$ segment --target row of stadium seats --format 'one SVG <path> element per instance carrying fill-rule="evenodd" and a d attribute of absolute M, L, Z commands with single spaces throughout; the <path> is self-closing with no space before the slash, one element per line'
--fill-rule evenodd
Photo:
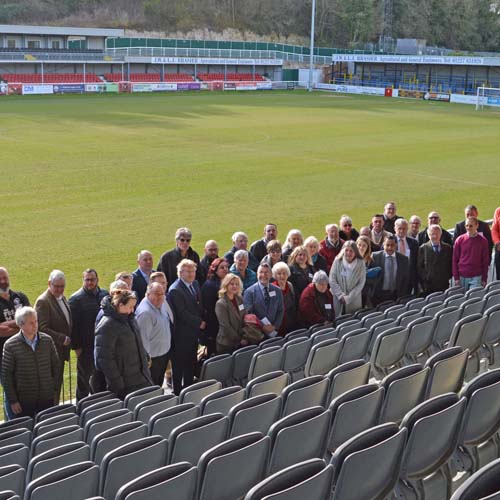
<path fill-rule="evenodd" d="M 158 73 L 130 73 L 130 82 L 161 82 L 161 75 Z M 163 81 L 168 82 L 193 82 L 193 77 L 185 73 L 165 73 Z M 123 81 L 122 73 L 106 73 L 104 76 L 107 81 L 114 82 L 118 82 Z"/>
<path fill-rule="evenodd" d="M 265 81 L 264 77 L 258 74 L 252 75 L 252 73 L 227 73 L 225 77 L 223 73 L 198 73 L 198 78 L 204 81 L 260 81 Z"/>
<path fill-rule="evenodd" d="M 10 83 L 32 83 L 36 84 L 47 83 L 83 83 L 84 81 L 88 83 L 102 83 L 102 80 L 94 73 L 81 74 L 65 73 L 59 74 L 44 74 L 42 79 L 42 74 L 4 74 L 0 75 L 0 78 Z"/>

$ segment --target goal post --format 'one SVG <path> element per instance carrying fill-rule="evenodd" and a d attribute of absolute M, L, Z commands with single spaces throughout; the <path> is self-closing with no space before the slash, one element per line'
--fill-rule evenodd
<path fill-rule="evenodd" d="M 480 110 L 487 106 L 500 107 L 500 88 L 484 87 L 477 87 L 477 93 L 476 110 Z"/>

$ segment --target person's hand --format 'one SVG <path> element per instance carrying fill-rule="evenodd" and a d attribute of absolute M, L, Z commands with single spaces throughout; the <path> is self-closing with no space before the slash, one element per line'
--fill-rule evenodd
<path fill-rule="evenodd" d="M 200 327 L 200 330 L 205 330 L 206 326 L 206 322 L 205 321 L 201 321 L 200 325 L 199 329 Z"/>
<path fill-rule="evenodd" d="M 78 348 L 80 349 L 75 349 L 75 353 L 77 357 L 81 357 L 80 356 L 82 352 L 82 348 Z"/>
<path fill-rule="evenodd" d="M 16 415 L 17 415 L 23 412 L 22 407 L 19 402 L 17 402 L 10 405 L 12 412 Z"/>
<path fill-rule="evenodd" d="M 64 341 L 63 344 L 65 346 L 69 346 L 71 342 L 71 341 L 70 337 L 66 336 Z"/>
<path fill-rule="evenodd" d="M 267 334 L 268 334 L 274 331 L 275 329 L 274 325 L 263 325 L 262 328 L 263 332 Z"/>

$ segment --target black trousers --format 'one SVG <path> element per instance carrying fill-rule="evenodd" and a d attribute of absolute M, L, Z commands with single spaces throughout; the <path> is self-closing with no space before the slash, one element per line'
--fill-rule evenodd
<path fill-rule="evenodd" d="M 495 253 L 495 259 L 496 275 L 496 279 L 499 280 L 500 280 L 500 250 L 496 250 Z"/>
<path fill-rule="evenodd" d="M 93 350 L 83 349 L 80 355 L 77 359 L 77 380 L 76 399 L 78 401 L 90 394 L 94 392 L 92 388 L 92 381 L 95 371 Z"/>
<path fill-rule="evenodd" d="M 15 415 L 15 418 L 27 416 L 34 418 L 37 413 L 50 407 L 54 406 L 54 400 L 44 400 L 42 401 L 20 402 L 22 409 L 22 413 Z"/>
<path fill-rule="evenodd" d="M 176 345 L 172 354 L 172 374 L 174 393 L 178 396 L 182 389 L 191 385 L 193 382 L 195 371 L 195 367 L 197 360 L 197 354 L 198 342 L 191 342 L 179 345 Z"/>
<path fill-rule="evenodd" d="M 170 357 L 170 353 L 167 353 L 161 356 L 151 358 L 151 364 L 150 371 L 153 384 L 162 387 L 164 381 L 165 373 Z"/>

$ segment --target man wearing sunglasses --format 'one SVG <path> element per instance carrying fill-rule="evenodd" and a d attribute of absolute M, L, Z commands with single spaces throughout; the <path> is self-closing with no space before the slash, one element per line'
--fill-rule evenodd
<path fill-rule="evenodd" d="M 192 235 L 190 229 L 186 227 L 182 227 L 177 230 L 175 235 L 176 247 L 173 249 L 164 253 L 161 257 L 156 270 L 163 272 L 166 276 L 169 287 L 177 278 L 177 265 L 184 259 L 188 259 L 192 261 L 197 265 L 196 272 L 196 280 L 203 280 L 199 255 L 190 246 Z"/>

